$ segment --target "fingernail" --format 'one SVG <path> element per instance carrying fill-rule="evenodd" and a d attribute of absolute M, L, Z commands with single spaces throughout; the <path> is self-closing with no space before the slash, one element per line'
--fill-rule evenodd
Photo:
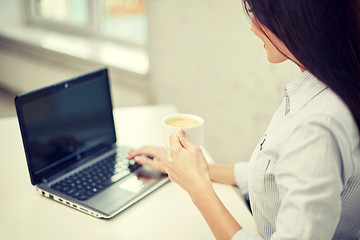
<path fill-rule="evenodd" d="M 181 128 L 180 130 L 179 128 L 178 135 L 185 136 L 185 131 Z"/>

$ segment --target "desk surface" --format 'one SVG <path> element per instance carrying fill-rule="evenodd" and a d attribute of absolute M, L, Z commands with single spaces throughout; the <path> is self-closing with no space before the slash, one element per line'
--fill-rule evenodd
<path fill-rule="evenodd" d="M 88 239 L 206 239 L 215 239 L 205 221 L 185 191 L 172 182 L 168 183 L 145 198 L 110 220 L 97 219 L 66 206 L 44 197 L 36 191 L 35 187 L 31 185 L 26 163 L 20 132 L 16 118 L 2 118 L 0 122 L 0 229 L 0 239 Z M 147 106 L 115 109 L 114 115 L 118 140 L 120 144 L 125 144 L 135 148 L 144 145 L 162 145 L 162 138 L 160 121 L 164 116 L 178 112 L 174 107 L 166 105 L 164 106 Z M 256 232 L 255 224 L 243 201 L 233 187 L 219 184 L 214 184 L 215 189 L 224 204 L 243 227 Z M 206 153 L 207 160 L 212 161 L 211 157 Z"/>

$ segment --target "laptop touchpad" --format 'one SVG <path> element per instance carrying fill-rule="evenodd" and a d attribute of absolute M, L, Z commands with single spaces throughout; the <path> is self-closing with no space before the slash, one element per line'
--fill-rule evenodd
<path fill-rule="evenodd" d="M 109 214 L 116 210 L 120 206 L 129 201 L 136 196 L 136 192 L 126 190 L 120 187 L 120 183 L 123 184 L 123 182 L 121 182 L 113 185 L 108 188 L 87 201 L 88 205 L 89 205 L 105 213 Z"/>

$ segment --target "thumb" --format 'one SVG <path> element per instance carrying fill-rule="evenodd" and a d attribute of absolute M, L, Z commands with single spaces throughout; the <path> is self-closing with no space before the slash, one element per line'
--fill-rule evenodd
<path fill-rule="evenodd" d="M 194 146 L 191 141 L 190 141 L 186 135 L 185 131 L 182 129 L 180 129 L 178 133 L 178 137 L 182 146 L 186 149 L 190 148 Z"/>

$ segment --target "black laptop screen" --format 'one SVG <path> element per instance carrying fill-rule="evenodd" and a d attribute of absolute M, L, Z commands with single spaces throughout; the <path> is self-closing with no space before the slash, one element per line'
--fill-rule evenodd
<path fill-rule="evenodd" d="M 69 165 L 69 162 L 79 160 L 82 153 L 90 151 L 98 146 L 103 146 L 110 145 L 116 141 L 113 119 L 110 93 L 107 72 L 103 70 L 99 72 L 87 75 L 47 88 L 21 96 L 17 101 L 20 126 L 22 131 L 23 139 L 31 176 L 33 184 L 39 182 L 39 177 L 44 177 L 45 173 L 51 171 L 60 166 Z"/>

